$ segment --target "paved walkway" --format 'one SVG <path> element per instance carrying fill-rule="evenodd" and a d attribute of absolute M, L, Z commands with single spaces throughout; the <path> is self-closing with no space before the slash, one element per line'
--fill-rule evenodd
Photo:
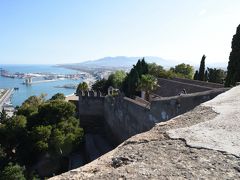
<path fill-rule="evenodd" d="M 212 100 L 202 104 L 202 106 L 210 107 L 219 114 L 217 116 L 208 121 L 197 124 L 190 127 L 175 129 L 170 130 L 167 132 L 171 139 L 172 138 L 177 139 L 181 138 L 186 140 L 187 145 L 192 147 L 196 147 L 216 150 L 223 151 L 228 153 L 233 154 L 239 157 L 240 155 L 240 86 L 237 86 L 226 92 L 218 96 Z M 205 114 L 205 117 L 208 118 L 208 114 Z"/>

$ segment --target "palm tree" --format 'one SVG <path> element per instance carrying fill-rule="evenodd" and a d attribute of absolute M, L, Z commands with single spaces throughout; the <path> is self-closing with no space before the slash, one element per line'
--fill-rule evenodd
<path fill-rule="evenodd" d="M 77 88 L 77 89 L 76 93 L 77 91 L 77 95 L 79 91 L 87 91 L 88 89 L 88 84 L 85 82 L 83 82 L 79 84 Z"/>
<path fill-rule="evenodd" d="M 154 76 L 147 74 L 146 75 L 142 75 L 140 81 L 140 82 L 137 89 L 145 92 L 145 98 L 148 102 L 150 97 L 150 93 L 158 87 L 157 80 Z"/>

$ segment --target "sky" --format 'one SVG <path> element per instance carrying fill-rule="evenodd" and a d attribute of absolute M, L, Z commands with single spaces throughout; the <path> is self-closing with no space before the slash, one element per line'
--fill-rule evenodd
<path fill-rule="evenodd" d="M 240 22 L 240 0 L 203 0 L 199 1 L 191 0 L 81 0 L 20 0 L 0 0 L 0 64 L 50 64 L 71 63 L 97 59 L 108 56 L 156 56 L 171 60 L 181 61 L 185 63 L 199 64 L 203 53 L 207 56 L 206 63 L 227 63 L 231 49 L 232 36 L 236 33 L 236 29 Z"/>

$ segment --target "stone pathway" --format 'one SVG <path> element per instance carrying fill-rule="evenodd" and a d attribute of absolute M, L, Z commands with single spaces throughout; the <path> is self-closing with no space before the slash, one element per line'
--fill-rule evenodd
<path fill-rule="evenodd" d="M 219 114 L 211 120 L 204 122 L 198 124 L 190 127 L 171 130 L 167 132 L 170 137 L 177 139 L 181 138 L 186 140 L 187 145 L 194 147 L 204 148 L 222 151 L 239 156 L 240 156 L 240 86 L 237 86 L 226 92 L 218 96 L 212 100 L 201 105 L 209 108 L 210 107 Z M 205 114 L 206 119 L 209 114 Z"/>

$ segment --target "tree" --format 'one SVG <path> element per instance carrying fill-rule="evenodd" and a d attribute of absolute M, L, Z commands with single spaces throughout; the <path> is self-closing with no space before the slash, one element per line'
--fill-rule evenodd
<path fill-rule="evenodd" d="M 43 152 L 47 152 L 48 148 L 48 142 L 51 134 L 52 126 L 48 125 L 48 126 L 39 125 L 41 126 L 37 126 L 32 129 L 31 134 L 32 141 L 34 142 L 34 149 L 38 152 L 42 153 Z"/>
<path fill-rule="evenodd" d="M 204 55 L 203 54 L 200 64 L 198 77 L 199 79 L 197 80 L 204 81 L 205 76 L 204 72 L 205 74 L 205 62 L 206 56 Z"/>
<path fill-rule="evenodd" d="M 83 83 L 79 83 L 79 84 L 76 91 L 78 95 L 79 90 L 80 91 L 86 91 L 90 88 L 88 88 L 88 84 L 85 82 L 81 82 Z"/>
<path fill-rule="evenodd" d="M 72 103 L 71 103 L 64 101 L 54 100 L 45 103 L 39 106 L 39 109 L 36 119 L 42 119 L 40 120 L 38 125 L 52 125 L 57 123 L 70 117 L 74 117 L 75 116 L 75 112 L 76 106 Z"/>
<path fill-rule="evenodd" d="M 194 76 L 194 80 L 198 80 L 199 79 L 198 75 L 199 75 L 198 71 L 196 69 Z"/>
<path fill-rule="evenodd" d="M 205 70 L 204 79 L 204 81 L 208 81 L 209 77 L 208 76 L 208 70 Z"/>
<path fill-rule="evenodd" d="M 155 63 L 150 63 L 149 62 L 148 67 L 149 72 L 147 72 L 151 75 L 152 75 L 156 77 L 160 77 L 161 76 L 159 75 L 165 71 L 163 67 L 159 65 L 158 65 Z"/>
<path fill-rule="evenodd" d="M 54 95 L 53 95 L 50 100 L 65 100 L 65 95 L 62 93 L 58 93 Z"/>
<path fill-rule="evenodd" d="M 18 108 L 18 110 L 16 114 L 18 115 L 22 115 L 27 117 L 27 118 L 35 114 L 36 113 L 37 113 L 39 105 L 43 104 L 45 101 L 45 95 L 43 94 L 39 96 L 31 96 L 26 100 L 24 102 L 21 106 L 21 107 Z"/>
<path fill-rule="evenodd" d="M 182 75 L 184 78 L 192 79 L 194 71 L 194 68 L 188 64 L 182 63 L 177 65 L 176 64 L 175 68 L 171 68 L 170 71 L 171 69 L 174 73 Z"/>
<path fill-rule="evenodd" d="M 0 111 L 0 121 L 2 122 L 6 122 L 8 119 L 7 113 L 6 112 L 4 108 L 3 108 L 1 113 Z"/>
<path fill-rule="evenodd" d="M 17 164 L 14 165 L 13 163 L 9 163 L 3 170 L 0 175 L 0 180 L 25 180 L 24 173 L 25 168 L 22 167 Z"/>
<path fill-rule="evenodd" d="M 140 90 L 145 92 L 145 97 L 148 102 L 149 100 L 150 92 L 156 89 L 158 85 L 157 84 L 157 80 L 154 76 L 147 74 L 146 75 L 142 75 L 140 81 L 139 85 L 138 86 L 138 90 Z"/>
<path fill-rule="evenodd" d="M 124 71 L 120 70 L 118 71 L 117 71 L 112 74 L 108 77 L 108 82 L 109 80 L 108 84 L 114 86 L 112 87 L 116 88 L 120 89 L 122 86 L 122 84 L 126 76 L 126 73 Z"/>
<path fill-rule="evenodd" d="M 1 145 L 4 149 L 8 159 L 15 159 L 16 157 L 16 151 L 19 147 L 22 142 L 24 137 L 25 137 L 26 132 L 25 127 L 26 129 L 26 124 L 27 122 L 25 117 L 20 115 L 21 116 L 15 116 L 12 118 L 11 118 L 3 124 L 0 125 L 0 143 Z"/>
<path fill-rule="evenodd" d="M 233 37 L 232 40 L 232 50 L 230 54 L 229 59 L 227 71 L 227 75 L 225 85 L 226 87 L 235 86 L 237 81 L 238 83 L 240 80 L 240 25 L 238 25 L 236 33 Z"/>
<path fill-rule="evenodd" d="M 107 94 L 108 88 L 110 84 L 110 82 L 109 81 L 105 79 L 100 79 L 102 80 L 98 80 L 92 85 L 92 89 L 95 91 L 99 91 L 105 95 Z"/>
<path fill-rule="evenodd" d="M 138 93 L 141 93 L 137 90 L 138 84 L 139 86 L 140 79 L 143 74 L 148 74 L 149 69 L 148 68 L 148 64 L 146 63 L 144 57 L 143 59 L 139 59 L 136 65 L 133 65 L 133 67 L 127 75 L 124 81 L 123 82 L 122 89 L 126 96 L 130 97 L 134 97 L 136 95 L 141 95 Z"/>
<path fill-rule="evenodd" d="M 221 69 L 211 68 L 207 68 L 208 72 L 208 80 L 209 82 L 218 83 L 223 83 L 223 82 L 225 78 L 225 71 Z"/>

